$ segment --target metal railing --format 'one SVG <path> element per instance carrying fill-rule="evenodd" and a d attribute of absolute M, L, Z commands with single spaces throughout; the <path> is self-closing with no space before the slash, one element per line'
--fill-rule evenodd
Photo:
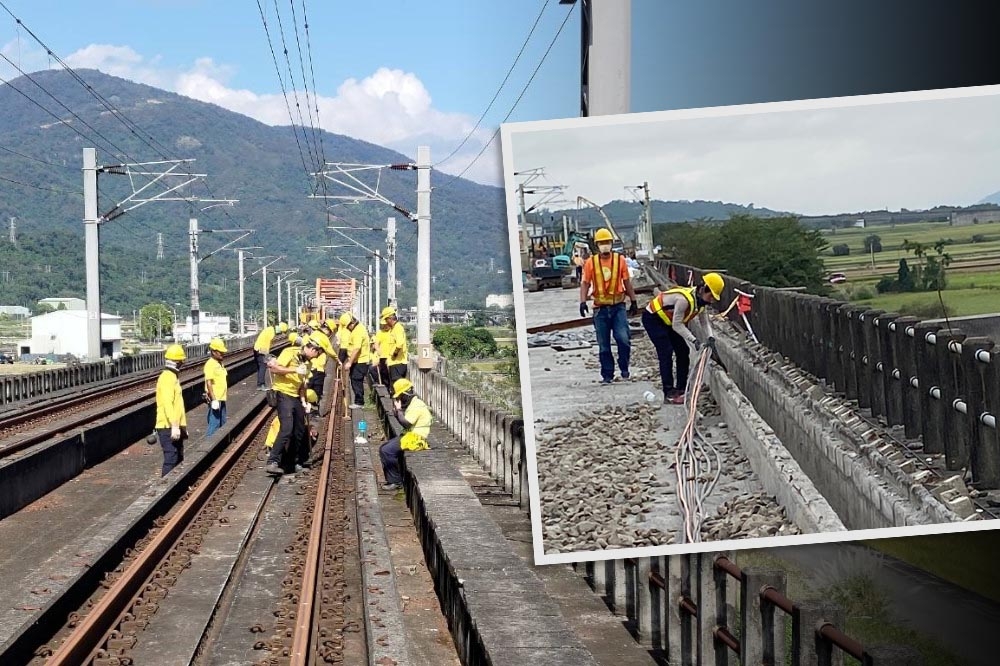
<path fill-rule="evenodd" d="M 0 376 L 0 406 L 31 398 L 41 397 L 47 394 L 114 378 L 137 372 L 163 367 L 163 351 L 155 351 L 113 359 L 98 361 L 59 368 L 40 370 L 18 375 L 8 375 Z M 244 336 L 227 340 L 227 348 L 231 351 L 246 349 L 252 346 L 256 336 Z M 184 346 L 188 359 L 196 360 L 207 357 L 207 342 Z"/>
<path fill-rule="evenodd" d="M 921 438 L 925 454 L 943 454 L 947 470 L 970 469 L 973 480 L 980 489 L 1000 489 L 1000 436 L 996 423 L 1000 408 L 1000 361 L 994 340 L 986 337 L 967 337 L 960 329 L 832 299 L 780 289 L 756 286 L 726 275 L 722 304 L 736 297 L 736 290 L 754 293 L 752 325 L 761 343 L 771 350 L 780 353 L 807 372 L 826 381 L 833 388 L 891 426 L 903 425 L 906 438 Z M 704 270 L 672 262 L 659 262 L 657 269 L 680 284 L 699 283 Z"/>
<path fill-rule="evenodd" d="M 715 665 L 756 664 L 799 666 L 833 666 L 842 664 L 846 654 L 866 666 L 922 663 L 919 653 L 911 646 L 865 646 L 842 631 L 846 619 L 842 608 L 826 600 L 793 601 L 785 595 L 786 575 L 783 571 L 738 567 L 726 553 L 701 553 L 666 557 L 632 558 L 575 564 L 576 569 L 584 568 L 593 590 L 604 597 L 615 614 L 623 617 L 636 640 L 666 663 Z M 783 620 L 774 611 L 782 610 Z"/>
<path fill-rule="evenodd" d="M 422 371 L 417 368 L 415 360 L 409 362 L 409 377 L 414 384 L 416 391 L 427 403 L 441 422 L 466 445 L 473 456 L 503 489 L 510 492 L 521 508 L 527 511 L 529 506 L 526 453 L 523 420 L 490 405 L 435 370 Z"/>

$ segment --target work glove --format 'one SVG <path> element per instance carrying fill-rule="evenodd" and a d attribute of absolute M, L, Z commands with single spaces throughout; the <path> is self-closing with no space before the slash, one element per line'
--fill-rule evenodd
<path fill-rule="evenodd" d="M 213 411 L 217 411 L 221 409 L 221 402 L 218 400 L 212 400 L 210 406 Z"/>
<path fill-rule="evenodd" d="M 634 315 L 638 314 L 638 307 L 637 302 L 633 300 L 630 304 L 628 311 L 628 315 Z"/>
<path fill-rule="evenodd" d="M 307 415 L 311 413 L 313 409 L 313 405 L 307 402 L 304 405 L 305 412 Z"/>
<path fill-rule="evenodd" d="M 579 308 L 579 312 L 581 317 L 586 317 L 590 311 L 586 302 L 581 302 Z"/>
<path fill-rule="evenodd" d="M 308 365 L 302 364 L 297 367 L 296 372 L 299 375 L 303 377 L 307 376 L 309 372 Z"/>
<path fill-rule="evenodd" d="M 179 425 L 175 425 L 171 427 L 170 437 L 172 441 L 179 441 L 181 438 L 181 430 Z"/>

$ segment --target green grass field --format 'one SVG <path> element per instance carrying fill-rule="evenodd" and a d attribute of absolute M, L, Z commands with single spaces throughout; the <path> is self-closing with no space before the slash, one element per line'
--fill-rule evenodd
<path fill-rule="evenodd" d="M 849 256 L 833 257 L 831 247 L 822 254 L 827 271 L 846 273 L 849 282 L 833 287 L 833 297 L 888 311 L 902 312 L 925 318 L 941 317 L 939 299 L 936 292 L 877 294 L 875 284 L 885 275 L 895 275 L 900 259 L 906 258 L 911 267 L 916 265 L 914 254 L 901 251 L 904 240 L 930 245 L 942 238 L 955 242 L 944 249 L 954 260 L 947 270 L 947 287 L 941 295 L 950 316 L 962 316 L 1000 312 L 1000 222 L 954 227 L 944 223 L 920 223 L 885 227 L 854 228 L 823 232 L 824 238 L 832 245 L 845 243 L 852 249 Z M 880 236 L 883 251 L 874 255 L 875 267 L 871 266 L 871 255 L 864 252 L 864 240 L 870 233 Z M 997 267 L 969 266 L 969 262 L 986 262 L 997 261 Z M 973 235 L 983 235 L 984 242 L 972 243 Z"/>

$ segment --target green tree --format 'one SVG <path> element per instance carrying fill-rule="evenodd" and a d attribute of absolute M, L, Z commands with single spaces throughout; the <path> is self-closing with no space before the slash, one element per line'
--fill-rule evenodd
<path fill-rule="evenodd" d="M 151 303 L 142 307 L 139 312 L 139 329 L 138 334 L 140 338 L 148 340 L 161 339 L 171 334 L 173 325 L 173 312 L 163 303 Z"/>
<path fill-rule="evenodd" d="M 864 244 L 865 252 L 869 253 L 876 252 L 874 253 L 882 252 L 882 246 L 880 237 L 875 234 L 870 234 L 865 239 Z"/>
<path fill-rule="evenodd" d="M 38 315 L 46 314 L 54 311 L 53 306 L 47 303 L 39 303 L 35 309 L 35 314 Z"/>
<path fill-rule="evenodd" d="M 734 216 L 724 224 L 681 224 L 659 225 L 654 229 L 654 242 L 673 249 L 675 257 L 680 261 L 701 268 L 725 269 L 730 274 L 762 286 L 785 287 L 805 287 L 809 292 L 824 294 L 828 292 L 828 286 L 824 278 L 826 271 L 820 254 L 828 245 L 821 232 L 803 227 L 795 217 L 762 218 L 743 214 Z"/>
<path fill-rule="evenodd" d="M 466 326 L 442 326 L 435 331 L 432 340 L 434 347 L 446 357 L 460 359 L 485 358 L 495 356 L 499 350 L 492 335 L 485 328 Z"/>
<path fill-rule="evenodd" d="M 899 265 L 897 272 L 897 278 L 898 290 L 902 292 L 910 292 L 914 291 L 916 286 L 914 282 L 913 277 L 909 268 L 907 260 L 904 258 L 900 258 Z"/>
<path fill-rule="evenodd" d="M 849 245 L 845 244 L 840 244 L 832 246 L 832 251 L 834 256 L 847 256 L 850 254 L 850 250 Z"/>
<path fill-rule="evenodd" d="M 55 309 L 62 311 L 68 310 L 66 305 L 65 302 L 60 302 L 57 308 Z"/>

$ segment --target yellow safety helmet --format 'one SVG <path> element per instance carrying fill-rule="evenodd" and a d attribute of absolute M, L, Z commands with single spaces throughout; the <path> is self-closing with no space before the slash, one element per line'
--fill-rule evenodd
<path fill-rule="evenodd" d="M 166 348 L 164 356 L 166 360 L 175 361 L 184 361 L 186 357 L 184 348 L 178 344 L 171 344 Z"/>
<path fill-rule="evenodd" d="M 712 272 L 704 275 L 703 280 L 704 284 L 709 287 L 710 290 L 716 300 L 721 299 L 722 293 L 725 287 L 724 278 L 718 273 Z"/>
<path fill-rule="evenodd" d="M 319 328 L 320 327 L 320 323 L 318 319 L 313 319 L 309 322 L 309 326 L 314 329 L 314 330 Z"/>
<path fill-rule="evenodd" d="M 327 338 L 321 332 L 314 332 L 303 339 L 306 340 L 305 344 L 309 344 L 321 350 L 326 351 L 330 348 L 330 344 Z M 330 351 L 332 351 L 331 347 Z"/>
<path fill-rule="evenodd" d="M 384 321 L 391 317 L 395 317 L 397 313 L 393 307 L 389 306 L 384 308 L 381 312 L 380 316 L 380 320 Z"/>
<path fill-rule="evenodd" d="M 337 321 L 331 318 L 327 318 L 324 322 L 327 328 L 331 330 L 331 331 L 336 330 L 337 326 Z"/>
<path fill-rule="evenodd" d="M 315 404 L 318 403 L 319 397 L 314 389 L 307 389 L 306 394 L 306 398 L 307 402 Z"/>
<path fill-rule="evenodd" d="M 288 326 L 285 322 L 281 322 L 277 325 L 277 329 L 279 333 L 283 333 L 287 332 L 288 328 Z"/>
<path fill-rule="evenodd" d="M 413 389 L 413 385 L 411 381 L 406 378 L 399 378 L 393 384 L 393 398 L 396 398 L 407 391 Z"/>
<path fill-rule="evenodd" d="M 613 241 L 614 239 L 612 234 L 607 228 L 602 228 L 597 230 L 594 236 L 594 241 L 597 243 Z"/>
<path fill-rule="evenodd" d="M 300 335 L 296 332 L 292 332 L 288 334 L 288 339 L 289 343 L 293 344 L 293 345 L 297 343 L 300 337 Z"/>
<path fill-rule="evenodd" d="M 352 315 L 348 312 L 345 312 L 340 315 L 339 319 L 339 323 L 341 326 L 345 326 L 349 325 L 352 319 Z"/>
<path fill-rule="evenodd" d="M 221 338 L 215 337 L 217 338 L 213 338 L 209 344 L 209 349 L 223 353 L 227 353 L 227 349 L 224 342 Z"/>

